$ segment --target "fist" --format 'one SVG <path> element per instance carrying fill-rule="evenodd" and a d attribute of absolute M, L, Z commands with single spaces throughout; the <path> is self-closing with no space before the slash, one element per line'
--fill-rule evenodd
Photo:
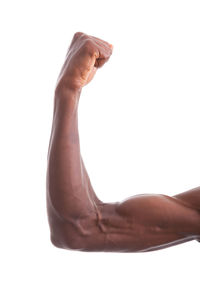
<path fill-rule="evenodd" d="M 71 43 L 67 53 L 65 62 L 58 78 L 57 87 L 68 87 L 74 89 L 80 89 L 84 86 L 91 81 L 95 74 L 97 69 L 103 66 L 105 62 L 107 62 L 110 57 L 112 53 L 113 46 L 110 44 L 102 40 L 92 36 L 90 36 L 80 32 L 77 32 L 74 36 Z"/>

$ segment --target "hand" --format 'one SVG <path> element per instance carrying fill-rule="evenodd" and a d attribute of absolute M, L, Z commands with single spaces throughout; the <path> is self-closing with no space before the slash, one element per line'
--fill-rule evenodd
<path fill-rule="evenodd" d="M 80 32 L 77 32 L 73 38 L 67 54 L 66 59 L 58 79 L 57 85 L 57 89 L 61 88 L 66 87 L 79 90 L 91 81 L 95 74 L 97 69 L 103 66 L 105 62 L 107 62 L 110 57 L 112 53 L 113 46 L 110 44 L 102 40 L 92 36 L 90 36 Z"/>

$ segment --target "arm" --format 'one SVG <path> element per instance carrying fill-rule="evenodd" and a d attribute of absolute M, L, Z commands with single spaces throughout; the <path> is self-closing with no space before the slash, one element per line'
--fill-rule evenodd
<path fill-rule="evenodd" d="M 95 194 L 81 156 L 78 128 L 78 104 L 82 89 L 94 77 L 96 70 L 107 62 L 112 52 L 112 46 L 101 40 L 78 32 L 74 37 L 68 51 L 65 62 L 58 79 L 55 95 L 53 123 L 48 156 L 47 181 L 47 209 L 52 241 L 55 246 L 67 249 L 73 249 L 87 251 L 101 251 L 134 252 L 158 249 L 200 237 L 200 221 L 199 212 L 193 207 L 187 207 L 175 198 L 163 195 L 138 195 L 127 199 L 119 203 L 103 203 Z"/>

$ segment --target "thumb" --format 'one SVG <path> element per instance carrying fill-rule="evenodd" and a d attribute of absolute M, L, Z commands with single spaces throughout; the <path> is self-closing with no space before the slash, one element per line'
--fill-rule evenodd
<path fill-rule="evenodd" d="M 97 57 L 95 62 L 94 67 L 99 68 L 103 66 L 109 59 L 112 53 L 113 47 L 113 45 L 111 44 L 109 44 L 109 48 L 108 49 L 110 50 L 106 51 L 99 52 L 99 56 Z"/>

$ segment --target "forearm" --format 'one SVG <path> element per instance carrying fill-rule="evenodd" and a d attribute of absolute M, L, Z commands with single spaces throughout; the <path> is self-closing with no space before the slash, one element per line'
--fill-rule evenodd
<path fill-rule="evenodd" d="M 81 184 L 81 172 L 80 153 L 80 149 L 77 124 L 77 103 L 79 99 L 78 95 L 72 91 L 66 89 L 65 93 L 60 98 L 55 94 L 54 107 L 54 112 L 52 130 L 50 143 L 49 147 L 48 164 L 48 175 L 49 187 L 51 198 L 57 198 L 64 197 L 67 193 L 71 183 L 73 186 Z M 73 160 L 73 167 L 71 164 Z"/>
<path fill-rule="evenodd" d="M 79 97 L 79 93 L 66 89 L 65 93 L 61 96 L 55 95 L 54 106 L 54 112 L 51 139 L 49 147 L 49 155 L 48 160 L 50 169 L 48 170 L 54 178 L 58 188 L 59 184 L 62 190 L 66 191 L 69 186 L 69 182 L 70 178 L 73 178 L 73 185 L 80 185 L 81 179 L 80 147 L 78 131 L 78 124 L 77 113 Z"/>
<path fill-rule="evenodd" d="M 47 179 L 47 185 L 49 197 L 49 201 L 51 201 L 60 214 L 65 215 L 65 212 L 70 212 L 71 215 L 76 215 L 88 208 L 86 203 L 90 204 L 87 198 L 87 189 L 91 187 L 86 177 L 87 174 L 82 162 L 80 150 L 80 145 L 78 129 L 78 104 L 80 95 L 80 91 L 65 89 L 65 92 L 60 95 L 55 95 L 55 105 L 51 138 L 49 149 Z M 77 198 L 80 200 L 73 203 L 73 210 L 71 209 L 73 198 Z"/>

